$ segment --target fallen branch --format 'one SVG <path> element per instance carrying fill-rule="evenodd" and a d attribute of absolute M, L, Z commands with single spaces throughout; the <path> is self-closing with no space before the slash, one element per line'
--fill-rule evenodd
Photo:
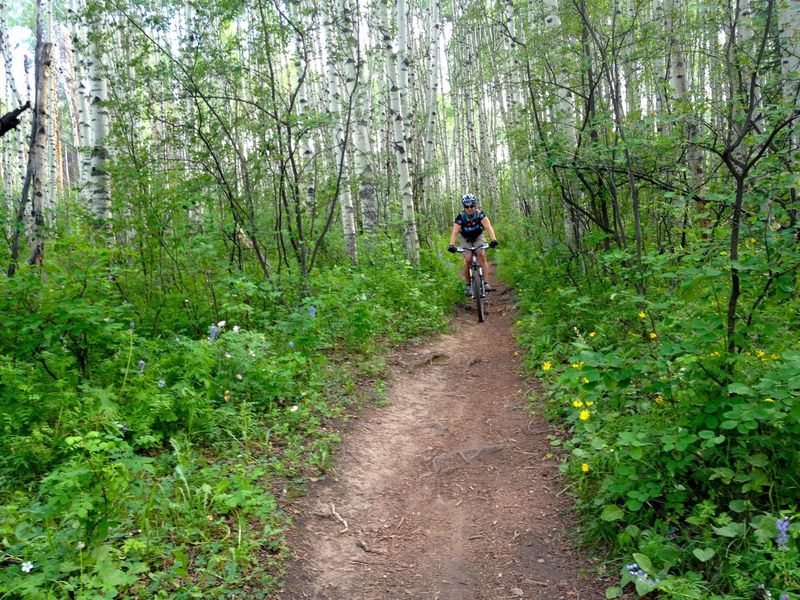
<path fill-rule="evenodd" d="M 342 534 L 348 531 L 348 525 L 346 520 L 344 519 L 336 512 L 335 505 L 331 502 L 331 511 L 332 515 L 344 525 L 344 529 L 340 530 L 339 533 Z"/>

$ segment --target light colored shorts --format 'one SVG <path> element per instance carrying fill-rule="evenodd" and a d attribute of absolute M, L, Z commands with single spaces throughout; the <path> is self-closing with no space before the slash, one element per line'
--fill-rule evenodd
<path fill-rule="evenodd" d="M 463 236 L 459 236 L 460 242 L 459 247 L 463 249 L 468 249 L 472 247 L 478 247 L 482 245 L 487 243 L 486 238 L 484 233 L 481 233 L 478 238 L 473 241 L 467 241 Z M 485 251 L 481 250 L 477 254 L 481 254 Z"/>

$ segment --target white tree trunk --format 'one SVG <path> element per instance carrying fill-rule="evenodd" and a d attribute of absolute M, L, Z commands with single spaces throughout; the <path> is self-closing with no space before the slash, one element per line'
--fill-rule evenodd
<path fill-rule="evenodd" d="M 382 10 L 383 40 L 385 54 L 390 103 L 389 118 L 391 119 L 393 136 L 392 142 L 396 166 L 399 178 L 399 186 L 402 208 L 404 243 L 407 257 L 413 265 L 419 265 L 419 242 L 418 238 L 412 184 L 404 135 L 403 111 L 398 84 L 398 60 L 393 50 L 392 38 L 390 34 L 387 0 L 377 0 Z M 397 17 L 405 16 L 405 12 L 397 11 Z"/>
<path fill-rule="evenodd" d="M 27 116 L 24 112 L 20 117 L 20 125 L 13 131 L 8 133 L 3 145 L 3 173 L 4 191 L 9 210 L 9 214 L 13 213 L 15 189 L 19 188 L 24 175 L 24 169 L 20 164 L 14 165 L 15 158 L 19 160 L 24 144 L 22 132 L 28 130 L 25 126 Z M 3 56 L 6 93 L 5 95 L 6 105 L 9 109 L 19 107 L 22 103 L 21 98 L 12 72 L 11 50 L 9 46 L 6 15 L 6 6 L 4 0 L 0 0 L 0 52 Z M 11 143 L 12 134 L 16 143 Z"/>
<path fill-rule="evenodd" d="M 430 54 L 427 69 L 427 89 L 425 107 L 427 116 L 426 121 L 423 161 L 424 172 L 426 175 L 424 189 L 430 201 L 432 193 L 433 183 L 435 178 L 434 167 L 436 145 L 435 140 L 435 130 L 438 120 L 439 50 L 439 41 L 441 29 L 441 24 L 439 20 L 439 0 L 431 0 L 428 17 L 429 21 L 428 34 L 429 50 Z"/>
<path fill-rule="evenodd" d="M 560 85 L 555 88 L 554 117 L 554 123 L 564 141 L 568 152 L 573 153 L 577 146 L 577 137 L 574 112 L 566 85 Z M 544 27 L 546 31 L 550 31 L 553 40 L 559 39 L 561 26 L 557 0 L 544 0 L 545 12 Z M 569 244 L 573 249 L 577 248 L 580 237 L 579 231 L 581 226 L 573 207 L 563 207 L 566 212 L 564 223 L 564 229 Z M 567 68 L 558 65 L 557 58 L 555 58 L 554 68 L 561 76 L 561 81 L 566 82 L 568 74 Z M 568 182 L 563 184 L 572 190 L 573 186 Z M 573 190 L 573 195 L 577 195 L 577 190 Z"/>
<path fill-rule="evenodd" d="M 788 103 L 787 110 L 797 110 L 797 93 L 800 80 L 800 0 L 784 0 L 779 13 L 779 32 L 781 47 L 781 71 L 783 79 L 783 86 L 784 100 Z M 792 149 L 796 151 L 798 146 L 797 126 L 795 121 L 792 138 Z"/>
<path fill-rule="evenodd" d="M 338 109 L 339 115 L 336 139 L 337 145 L 340 150 L 340 165 L 341 173 L 339 193 L 343 229 L 346 251 L 354 265 L 358 263 L 357 244 L 357 237 L 355 223 L 355 211 L 350 184 L 348 161 L 348 149 L 350 134 L 351 107 L 354 100 L 357 78 L 356 62 L 354 56 L 356 50 L 353 46 L 356 41 L 352 12 L 346 0 L 338 0 L 339 25 L 338 34 L 340 52 L 345 78 L 344 86 L 345 94 Z"/>
<path fill-rule="evenodd" d="M 665 112 L 668 108 L 668 103 L 666 99 L 665 86 L 665 82 L 669 77 L 667 70 L 667 63 L 666 56 L 658 52 L 655 61 L 655 72 L 653 75 L 655 89 L 654 91 L 655 109 L 656 115 L 659 119 L 659 129 L 662 133 L 666 133 L 668 127 L 665 123 Z M 657 27 L 667 29 L 664 25 L 665 20 L 663 0 L 653 0 L 652 6 L 653 12 L 653 20 Z"/>
<path fill-rule="evenodd" d="M 111 210 L 110 179 L 108 168 L 109 152 L 107 147 L 109 130 L 109 114 L 106 104 L 108 97 L 107 82 L 99 48 L 92 43 L 88 59 L 88 68 L 90 81 L 91 103 L 91 171 L 90 175 L 91 189 L 90 210 L 99 229 L 106 229 L 110 226 Z"/>
<path fill-rule="evenodd" d="M 32 226 L 29 241 L 30 253 L 29 264 L 42 264 L 44 253 L 45 219 L 44 212 L 47 199 L 47 164 L 48 152 L 47 143 L 49 130 L 52 126 L 52 121 L 50 113 L 50 98 L 52 83 L 52 51 L 53 47 L 51 43 L 45 43 L 40 46 L 37 69 L 35 119 L 37 126 L 34 135 L 32 154 L 29 159 L 31 164 L 31 185 L 32 201 L 31 216 Z"/>

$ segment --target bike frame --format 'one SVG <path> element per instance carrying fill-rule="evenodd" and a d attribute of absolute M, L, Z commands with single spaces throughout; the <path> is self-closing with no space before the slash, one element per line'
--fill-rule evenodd
<path fill-rule="evenodd" d="M 472 298 L 475 299 L 478 318 L 479 322 L 483 322 L 485 316 L 483 303 L 486 293 L 483 275 L 482 268 L 478 259 L 478 252 L 490 248 L 489 244 L 483 244 L 477 247 L 463 248 L 457 248 L 458 253 L 471 252 L 470 275 L 470 282 L 469 282 Z"/>

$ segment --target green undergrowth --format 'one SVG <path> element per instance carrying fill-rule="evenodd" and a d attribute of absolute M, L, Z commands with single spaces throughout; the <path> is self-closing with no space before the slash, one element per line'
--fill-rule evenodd
<path fill-rule="evenodd" d="M 128 260 L 66 239 L 40 274 L 26 269 L 0 282 L 0 500 L 0 598 L 263 598 L 276 588 L 284 555 L 285 502 L 303 492 L 307 482 L 328 473 L 337 437 L 335 425 L 365 400 L 358 382 L 379 379 L 382 367 L 381 353 L 389 346 L 441 328 L 458 293 L 451 263 L 425 254 L 420 270 L 396 259 L 391 247 L 376 244 L 357 266 L 319 268 L 305 285 L 292 275 L 276 274 L 271 280 L 218 270 L 209 249 L 198 240 L 186 262 L 196 271 L 180 273 L 180 283 L 167 272 L 142 276 Z"/>
<path fill-rule="evenodd" d="M 609 599 L 634 590 L 638 596 L 701 599 L 800 598 L 800 511 L 800 300 L 794 275 L 783 276 L 765 286 L 766 262 L 780 257 L 788 271 L 800 258 L 793 236 L 770 232 L 765 244 L 746 238 L 741 259 L 744 295 L 740 304 L 734 352 L 728 351 L 725 325 L 730 262 L 725 252 L 705 252 L 676 258 L 666 254 L 642 256 L 645 294 L 635 292 L 632 258 L 617 250 L 597 254 L 597 263 L 581 274 L 559 254 L 520 246 L 506 265 L 504 276 L 515 283 L 520 307 L 516 330 L 530 370 L 544 382 L 542 395 L 533 400 L 561 432 L 551 443 L 563 448 L 561 470 L 573 480 L 585 543 L 609 548 L 620 569 L 619 583 L 605 591 Z"/>

